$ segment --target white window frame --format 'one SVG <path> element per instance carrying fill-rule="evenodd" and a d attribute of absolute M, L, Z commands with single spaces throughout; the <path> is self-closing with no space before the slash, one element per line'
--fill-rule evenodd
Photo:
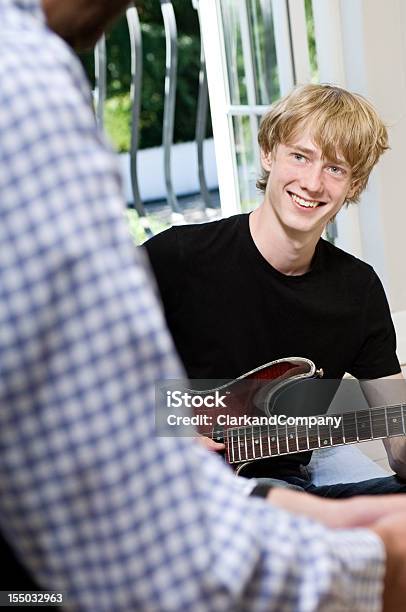
<path fill-rule="evenodd" d="M 231 105 L 220 0 L 199 0 L 198 7 L 202 37 L 205 53 L 214 142 L 217 165 L 222 213 L 224 217 L 241 212 L 239 184 L 233 128 L 233 117 L 238 115 L 250 117 L 252 132 L 257 123 L 257 117 L 262 115 L 269 106 L 255 105 L 255 86 L 253 74 L 253 60 L 247 30 L 244 26 L 244 13 L 246 16 L 246 0 L 237 0 L 242 27 L 241 31 L 246 79 L 248 105 Z M 286 94 L 295 84 L 309 82 L 311 73 L 308 49 L 304 0 L 271 0 L 273 14 L 277 60 L 280 86 L 282 95 Z M 259 169 L 259 153 L 256 148 L 256 161 Z"/>

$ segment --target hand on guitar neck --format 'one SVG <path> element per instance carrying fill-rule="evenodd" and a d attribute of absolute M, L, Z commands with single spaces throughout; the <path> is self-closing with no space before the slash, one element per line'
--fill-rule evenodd
<path fill-rule="evenodd" d="M 219 452 L 225 449 L 225 444 L 220 442 L 216 442 L 216 441 L 210 438 L 205 436 L 200 435 L 195 437 L 195 440 L 208 450 L 216 452 Z"/>
<path fill-rule="evenodd" d="M 300 514 L 317 521 L 331 528 L 347 529 L 352 528 L 368 528 L 381 539 L 385 548 L 386 558 L 386 569 L 384 582 L 383 605 L 384 612 L 400 612 L 404 610 L 404 603 L 406 599 L 406 495 L 364 496 L 355 497 L 343 500 L 330 500 L 322 499 L 310 494 L 297 492 L 282 488 L 273 488 L 268 495 L 267 500 L 274 505 L 296 514 Z"/>

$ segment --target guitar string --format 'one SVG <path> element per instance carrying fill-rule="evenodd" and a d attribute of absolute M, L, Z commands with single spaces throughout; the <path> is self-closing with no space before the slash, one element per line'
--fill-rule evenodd
<path fill-rule="evenodd" d="M 263 437 L 267 438 L 268 432 L 271 434 L 288 435 L 300 430 L 304 432 L 304 438 L 307 434 L 307 430 L 309 430 L 309 435 L 314 435 L 318 436 L 318 429 L 322 431 L 324 427 L 326 433 L 330 436 L 330 430 L 333 437 L 336 432 L 341 432 L 342 428 L 342 424 L 337 428 L 332 428 L 328 425 L 316 425 L 310 428 L 304 425 L 293 426 L 291 425 L 278 425 L 279 429 L 274 425 L 270 425 L 268 430 L 268 425 L 239 426 L 241 427 L 234 426 L 227 429 L 228 432 L 234 432 L 233 437 L 238 438 L 244 430 L 250 437 L 253 432 L 255 436 L 263 432 Z M 357 423 L 344 423 L 344 434 L 349 435 L 356 432 L 361 427 L 362 429 L 366 423 L 371 431 L 371 424 L 369 417 L 364 417 L 363 420 L 357 419 Z M 381 415 L 380 420 L 374 418 L 372 429 L 379 430 L 382 426 L 386 431 L 387 427 L 387 420 L 385 415 Z M 395 424 L 395 429 L 399 426 L 403 429 L 401 415 L 399 419 Z M 213 435 L 213 429 L 205 431 L 201 431 L 202 435 Z M 389 420 L 388 425 L 389 429 L 393 427 L 394 422 Z M 302 435 L 298 433 L 298 438 Z M 393 420 L 393 415 L 390 416 Z M 338 435 L 342 437 L 341 433 Z"/>
<path fill-rule="evenodd" d="M 345 426 L 343 432 L 341 428 L 335 431 L 325 426 L 311 428 L 308 432 L 304 429 L 298 431 L 282 427 L 278 429 L 260 430 L 248 428 L 232 428 L 227 435 L 228 439 L 232 438 L 236 440 L 241 439 L 241 436 L 245 436 L 251 440 L 250 438 L 266 440 L 273 437 L 285 438 L 303 440 L 309 437 L 324 439 L 331 437 L 338 440 L 352 437 L 356 440 L 358 435 L 367 434 L 368 438 L 375 437 L 391 435 L 391 430 L 395 436 L 399 429 L 403 432 L 403 427 L 398 427 L 397 423 L 395 428 L 390 422 L 387 427 L 386 420 L 382 419 L 380 423 L 375 422 L 372 429 L 369 422 L 364 424 L 360 423 L 358 427 L 354 426 Z M 363 426 L 367 424 L 366 428 Z"/>
<path fill-rule="evenodd" d="M 361 410 L 354 413 L 347 413 L 341 414 L 343 421 L 350 419 L 358 424 L 363 420 L 369 422 L 371 421 L 371 417 L 375 421 L 377 416 L 386 422 L 388 418 L 398 417 L 406 423 L 406 404 L 396 404 L 383 407 L 378 407 L 366 410 Z M 267 425 L 255 425 L 250 427 L 236 426 L 229 427 L 228 430 L 237 429 L 251 429 L 251 427 L 267 427 Z M 213 428 L 204 432 L 204 435 L 212 435 Z M 326 415 L 316 415 L 316 417 L 335 416 L 339 415 Z M 331 427 L 328 425 L 318 425 L 321 427 Z M 265 415 L 251 415 L 255 417 L 264 416 Z M 307 427 L 304 425 L 298 425 L 298 427 Z M 274 425 L 270 425 L 270 427 L 277 427 Z M 295 428 L 297 426 L 286 426 Z M 350 427 L 347 423 L 346 427 Z M 235 415 L 229 415 L 232 417 Z"/>
<path fill-rule="evenodd" d="M 323 439 L 319 441 L 318 436 L 308 440 L 304 438 L 292 440 L 280 439 L 269 443 L 267 439 L 262 439 L 262 453 L 258 444 L 258 439 L 249 439 L 245 440 L 228 438 L 227 441 L 229 447 L 239 453 L 241 449 L 246 457 L 259 458 L 263 456 L 273 456 L 281 454 L 288 454 L 305 451 L 319 449 L 326 447 L 345 445 L 347 443 L 354 443 L 377 439 L 389 436 L 368 436 L 364 437 L 350 437 L 335 439 L 331 443 L 330 438 L 326 438 L 327 443 L 323 445 Z M 404 435 L 404 432 L 399 432 L 391 435 Z M 253 443 L 257 446 L 252 447 Z"/>
<path fill-rule="evenodd" d="M 343 420 L 347 420 L 347 424 L 341 424 L 345 432 L 335 436 L 329 425 L 314 425 L 314 432 L 306 433 L 306 426 L 279 426 L 279 430 L 276 426 L 270 426 L 269 431 L 267 426 L 237 427 L 229 428 L 227 432 L 232 431 L 232 435 L 227 434 L 227 440 L 238 452 L 241 448 L 248 453 L 253 454 L 253 458 L 257 458 L 254 450 L 259 451 L 259 446 L 251 450 L 251 445 L 261 443 L 264 447 L 268 446 L 268 450 L 275 455 L 278 444 L 286 448 L 287 453 L 305 450 L 312 450 L 323 447 L 322 440 L 328 440 L 329 446 L 342 445 L 346 442 L 354 442 L 377 438 L 397 435 L 401 435 L 405 433 L 403 426 L 402 413 L 405 409 L 403 405 L 392 407 L 392 413 L 388 416 L 392 419 L 400 417 L 399 422 L 395 423 L 397 431 L 393 431 L 393 425 L 394 421 L 390 422 L 384 408 L 376 409 L 373 419 L 373 425 L 371 429 L 370 413 L 347 416 L 342 414 Z M 363 439 L 359 431 L 367 422 L 369 431 L 361 432 L 368 435 Z M 303 430 L 303 434 L 295 433 L 299 428 Z M 307 442 L 304 447 L 300 447 L 303 441 Z M 294 448 L 290 449 L 292 443 L 296 443 Z M 309 446 L 314 442 L 315 446 Z M 282 453 L 286 453 L 283 448 Z M 393 410 L 397 411 L 395 415 Z"/>
<path fill-rule="evenodd" d="M 242 456 L 242 460 L 251 459 L 258 459 L 275 456 L 313 450 L 320 449 L 326 446 L 339 446 L 348 443 L 355 443 L 383 437 L 388 437 L 385 431 L 383 436 L 379 435 L 368 435 L 364 438 L 356 435 L 351 439 L 351 434 L 347 434 L 345 438 L 342 436 L 336 439 L 333 438 L 333 444 L 330 440 L 330 436 L 327 437 L 328 445 L 323 445 L 321 435 L 319 443 L 319 435 L 313 435 L 313 438 L 300 436 L 294 439 L 287 439 L 285 434 L 277 440 L 269 442 L 266 436 L 262 440 L 262 451 L 260 453 L 259 438 L 252 438 L 242 439 L 235 436 L 227 439 L 229 446 L 233 453 Z M 406 433 L 402 430 L 401 432 L 397 432 L 389 435 L 403 435 Z M 305 444 L 301 444 L 304 440 Z"/>
<path fill-rule="evenodd" d="M 402 422 L 402 410 L 405 421 L 406 421 L 406 407 L 402 405 L 402 406 L 391 407 L 387 408 L 393 412 L 385 414 L 385 408 L 381 408 L 373 409 L 375 412 L 363 414 L 361 411 L 357 413 L 349 413 L 349 417 L 345 414 L 341 415 L 343 419 L 344 427 L 349 430 L 353 427 L 355 430 L 358 424 L 362 426 L 364 422 L 370 424 L 371 417 L 375 426 L 379 427 L 378 420 L 381 419 L 385 424 L 394 418 L 399 418 Z M 232 426 L 227 429 L 230 430 L 245 429 L 248 431 L 253 427 L 268 427 L 267 425 L 254 425 L 252 426 Z M 296 426 L 292 425 L 279 425 L 279 427 L 288 427 L 296 429 Z M 328 431 L 331 425 L 319 425 L 319 427 L 326 427 Z M 206 434 L 212 434 L 213 428 L 204 432 Z M 307 425 L 298 425 L 297 427 L 307 428 Z M 274 429 L 277 425 L 268 425 Z M 327 416 L 325 415 L 316 415 L 319 416 Z M 313 426 L 316 428 L 317 424 Z"/>

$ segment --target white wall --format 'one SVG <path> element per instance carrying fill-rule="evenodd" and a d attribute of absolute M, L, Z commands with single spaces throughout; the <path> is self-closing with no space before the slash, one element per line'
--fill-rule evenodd
<path fill-rule="evenodd" d="M 403 253 L 403 245 L 406 241 L 406 205 L 404 192 L 406 125 L 406 1 L 396 0 L 313 0 L 320 71 L 320 80 L 327 82 L 334 82 L 365 95 L 373 102 L 389 128 L 391 150 L 385 154 L 373 174 L 359 206 L 338 216 L 339 245 L 372 264 L 380 276 L 386 289 L 398 334 L 399 354 L 402 362 L 406 362 L 406 259 Z"/>
<path fill-rule="evenodd" d="M 167 190 L 165 185 L 164 172 L 164 159 L 162 146 L 140 150 L 137 155 L 138 176 L 141 199 L 145 202 L 152 200 L 166 199 Z M 172 145 L 172 176 L 175 193 L 179 195 L 191 194 L 200 192 L 198 176 L 197 147 L 195 142 L 190 142 Z M 204 160 L 206 181 L 209 189 L 218 189 L 218 182 L 213 139 L 206 139 L 204 143 Z M 133 200 L 130 176 L 130 163 L 129 154 L 123 154 L 119 156 L 124 185 L 125 196 L 128 203 Z"/>

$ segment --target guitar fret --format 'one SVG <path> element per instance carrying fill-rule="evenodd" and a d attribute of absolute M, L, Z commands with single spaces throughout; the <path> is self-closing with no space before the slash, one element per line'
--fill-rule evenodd
<path fill-rule="evenodd" d="M 268 448 L 269 453 L 270 457 L 272 455 L 272 451 L 270 435 L 270 431 L 269 422 L 267 426 L 267 430 Z"/>
<path fill-rule="evenodd" d="M 251 441 L 253 457 L 251 458 L 255 459 L 256 458 L 255 451 L 255 441 L 254 430 L 254 426 L 251 426 Z"/>
<path fill-rule="evenodd" d="M 260 459 L 261 457 L 261 453 L 259 448 L 260 432 L 260 427 L 258 426 L 251 426 L 252 449 L 252 450 L 253 454 L 253 459 L 258 458 L 257 456 L 258 454 Z"/>
<path fill-rule="evenodd" d="M 309 449 L 315 449 L 320 448 L 320 444 L 318 430 L 317 426 L 312 428 L 312 426 L 308 427 L 308 431 Z M 312 429 L 314 430 L 315 429 L 317 431 L 311 431 Z"/>
<path fill-rule="evenodd" d="M 328 425 L 319 425 L 318 429 L 319 433 L 319 447 L 321 448 L 330 444 L 331 430 L 330 426 Z"/>
<path fill-rule="evenodd" d="M 343 429 L 343 420 L 341 419 L 339 428 L 334 428 L 334 430 L 332 430 L 331 437 L 332 445 L 338 445 L 343 444 L 344 440 Z"/>
<path fill-rule="evenodd" d="M 271 439 L 272 445 L 272 454 L 278 455 L 279 453 L 279 444 L 277 432 L 276 425 L 272 425 L 274 426 L 270 426 L 271 435 L 272 435 Z"/>
<path fill-rule="evenodd" d="M 358 427 L 359 441 L 371 440 L 372 436 L 372 432 L 370 422 L 370 411 L 366 410 L 362 410 L 356 413 L 356 418 L 358 425 Z"/>
<path fill-rule="evenodd" d="M 229 441 L 231 437 L 231 445 L 232 462 L 235 462 L 235 458 L 234 443 L 234 436 L 232 435 L 232 431 L 233 430 L 227 430 L 227 436 Z M 231 431 L 231 435 L 230 437 L 230 432 Z"/>
<path fill-rule="evenodd" d="M 277 438 L 279 442 L 279 451 L 278 449 L 279 454 L 284 454 L 288 453 L 287 429 L 286 423 L 285 425 L 278 425 L 277 423 Z"/>
<path fill-rule="evenodd" d="M 287 434 L 287 438 L 288 452 L 298 451 L 297 434 L 296 427 L 291 425 L 287 425 L 286 428 Z"/>
<path fill-rule="evenodd" d="M 295 425 L 280 424 L 252 425 L 248 427 L 242 427 L 228 428 L 221 437 L 221 433 L 216 438 L 216 430 L 212 430 L 212 439 L 218 439 L 223 438 L 227 444 L 227 462 L 232 463 L 240 463 L 259 459 L 351 443 L 402 435 L 406 435 L 406 404 L 401 404 L 361 410 L 353 413 L 345 413 L 341 415 L 341 422 L 338 429 L 331 424 L 325 425 L 318 423 L 312 426 L 293 424 Z"/>
<path fill-rule="evenodd" d="M 371 427 L 374 440 L 375 439 L 387 437 L 388 434 L 384 408 L 375 408 L 370 411 Z"/>
<path fill-rule="evenodd" d="M 357 440 L 355 423 L 356 423 L 355 413 L 344 413 L 342 416 L 342 426 L 345 436 L 345 443 L 355 442 Z"/>
<path fill-rule="evenodd" d="M 388 421 L 387 408 L 385 406 L 384 410 L 385 416 L 386 432 L 387 437 L 389 434 Z"/>
<path fill-rule="evenodd" d="M 263 457 L 265 453 L 264 453 L 263 449 L 262 440 L 262 429 L 260 426 L 259 431 L 259 438 L 260 452 L 260 456 Z"/>
<path fill-rule="evenodd" d="M 301 451 L 308 450 L 307 431 L 307 427 L 304 425 L 300 425 L 298 426 L 297 427 L 297 447 L 298 451 Z"/>
<path fill-rule="evenodd" d="M 402 418 L 402 406 L 393 406 L 388 408 L 387 413 L 387 417 L 388 435 L 393 436 L 400 435 L 404 434 L 404 430 Z"/>

